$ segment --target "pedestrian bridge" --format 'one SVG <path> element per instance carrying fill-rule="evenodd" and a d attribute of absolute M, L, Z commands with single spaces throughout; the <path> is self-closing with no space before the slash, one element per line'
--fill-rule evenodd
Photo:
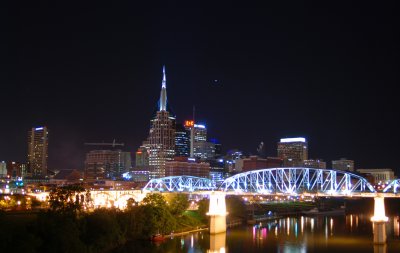
<path fill-rule="evenodd" d="M 343 171 L 325 169 L 307 168 L 272 168 L 266 169 L 250 171 L 238 174 L 226 179 L 220 187 L 220 190 L 227 192 L 246 193 L 273 194 L 277 193 L 288 194 L 317 193 L 331 195 L 350 195 L 356 193 L 374 193 L 375 189 L 365 178 L 349 172 Z"/>
<path fill-rule="evenodd" d="M 286 194 L 290 195 L 303 194 L 333 195 L 338 196 L 343 196 L 365 194 L 375 194 L 376 192 L 372 185 L 364 178 L 355 174 L 349 172 L 325 169 L 305 168 L 299 168 L 271 168 L 251 171 L 240 173 L 228 178 L 218 187 L 214 182 L 209 179 L 189 176 L 176 176 L 153 179 L 142 189 L 146 191 L 171 192 L 187 192 L 210 191 L 219 190 L 231 194 L 263 194 L 267 195 L 272 194 Z"/>
<path fill-rule="evenodd" d="M 205 191 L 211 191 L 217 189 L 215 182 L 207 178 L 203 178 L 190 176 L 170 176 L 168 177 L 152 179 L 146 184 L 142 191 L 148 191 L 171 192 L 184 192 Z"/>

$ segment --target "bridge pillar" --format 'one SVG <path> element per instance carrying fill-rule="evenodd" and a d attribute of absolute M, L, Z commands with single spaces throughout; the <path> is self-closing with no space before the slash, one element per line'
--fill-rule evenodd
<path fill-rule="evenodd" d="M 226 238 L 226 233 L 220 233 L 218 234 L 214 234 L 210 235 L 210 249 L 206 251 L 208 252 L 206 253 L 218 253 L 225 252 Z"/>
<path fill-rule="evenodd" d="M 210 226 L 209 230 L 210 234 L 215 234 L 222 233 L 226 232 L 226 219 L 227 211 L 226 213 L 225 193 L 221 192 L 212 192 L 210 195 L 209 212 L 206 214 L 210 216 Z"/>
<path fill-rule="evenodd" d="M 374 216 L 370 219 L 373 223 L 373 230 L 374 244 L 385 244 L 387 239 L 386 230 L 386 222 L 388 221 L 388 217 L 385 216 L 385 214 L 384 197 L 377 195 L 374 199 Z"/>

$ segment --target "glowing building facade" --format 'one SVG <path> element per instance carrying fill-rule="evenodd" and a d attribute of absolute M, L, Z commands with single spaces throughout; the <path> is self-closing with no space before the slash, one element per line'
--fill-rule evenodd
<path fill-rule="evenodd" d="M 212 142 L 207 142 L 207 129 L 205 125 L 201 124 L 195 124 L 193 120 L 187 120 L 184 125 L 185 129 L 190 133 L 190 152 L 189 156 L 193 158 L 204 160 L 211 159 L 216 156 L 216 144 Z"/>
<path fill-rule="evenodd" d="M 286 138 L 280 139 L 280 142 L 278 142 L 278 146 L 277 150 L 278 156 L 279 158 L 283 159 L 283 163 L 284 167 L 302 167 L 305 160 L 308 160 L 308 145 L 305 138 L 299 137 L 297 138 Z"/>
<path fill-rule="evenodd" d="M 85 165 L 85 172 L 84 174 L 85 180 L 91 181 L 91 180 L 114 179 L 118 179 L 122 178 L 122 175 L 130 170 L 131 166 L 131 156 L 129 152 L 124 152 L 120 150 L 92 150 L 86 154 Z"/>
<path fill-rule="evenodd" d="M 48 136 L 49 132 L 47 126 L 42 126 L 44 127 L 40 127 L 32 128 L 28 133 L 28 159 L 29 173 L 34 177 L 43 177 L 47 176 L 47 172 L 48 166 L 47 168 L 48 154 Z"/>
<path fill-rule="evenodd" d="M 175 156 L 178 157 L 189 157 L 190 155 L 190 141 L 191 135 L 190 131 L 181 124 L 177 124 L 176 126 L 175 139 Z"/>
<path fill-rule="evenodd" d="M 168 161 L 166 162 L 165 171 L 165 176 L 193 176 L 197 177 L 208 178 L 210 173 L 210 164 L 206 162 L 201 162 L 196 160 L 192 158 L 177 157 L 172 161 Z"/>

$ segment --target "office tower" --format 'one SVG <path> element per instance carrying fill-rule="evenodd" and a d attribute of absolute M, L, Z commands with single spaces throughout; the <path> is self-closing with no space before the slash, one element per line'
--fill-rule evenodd
<path fill-rule="evenodd" d="M 347 160 L 346 158 L 342 158 L 339 160 L 333 160 L 332 163 L 332 169 L 338 170 L 349 171 L 353 172 L 354 170 L 354 161 L 352 160 Z"/>
<path fill-rule="evenodd" d="M 240 159 L 244 157 L 242 151 L 235 149 L 231 150 L 229 150 L 224 158 L 225 164 L 225 169 L 230 173 L 237 173 L 236 168 L 236 162 Z"/>
<path fill-rule="evenodd" d="M 304 160 L 303 165 L 304 167 L 311 168 L 326 169 L 326 162 L 325 162 L 321 159 L 310 159 L 308 160 Z"/>
<path fill-rule="evenodd" d="M 363 176 L 367 178 L 372 176 L 372 180 L 370 180 L 370 183 L 375 185 L 377 184 L 379 185 L 388 183 L 396 178 L 392 169 L 388 168 L 373 168 L 369 169 L 357 169 L 358 174 L 359 173 L 364 175 Z"/>
<path fill-rule="evenodd" d="M 207 129 L 205 125 L 201 124 L 194 124 L 194 140 L 195 144 L 197 142 L 207 141 Z"/>
<path fill-rule="evenodd" d="M 7 177 L 7 166 L 6 162 L 2 161 L 1 163 L 0 161 L 0 178 Z"/>
<path fill-rule="evenodd" d="M 184 176 L 182 175 L 199 177 L 208 178 L 210 173 L 210 165 L 208 162 L 204 162 L 196 161 L 196 159 L 183 157 L 177 157 L 172 161 L 168 161 L 166 162 L 165 171 L 165 176 Z"/>
<path fill-rule="evenodd" d="M 207 142 L 207 129 L 205 125 L 201 124 L 194 124 L 194 121 L 190 120 L 186 120 L 184 125 L 185 129 L 190 132 L 191 136 L 190 141 L 190 157 L 194 158 L 205 159 L 209 159 L 214 157 L 215 155 L 215 147 L 214 143 L 210 142 Z"/>
<path fill-rule="evenodd" d="M 208 161 L 210 165 L 210 174 L 209 178 L 213 181 L 216 182 L 217 186 L 221 186 L 220 185 L 224 180 L 227 176 L 227 173 L 225 169 L 224 159 L 220 158 L 218 159 L 212 159 Z"/>
<path fill-rule="evenodd" d="M 7 162 L 7 174 L 10 178 L 14 179 L 22 177 L 25 177 L 27 172 L 27 167 L 25 163 L 10 161 L 11 162 Z"/>
<path fill-rule="evenodd" d="M 214 154 L 216 158 L 219 157 L 223 156 L 222 155 L 222 144 L 219 142 L 220 141 L 214 138 L 213 138 L 209 140 L 211 141 L 210 142 L 214 144 L 215 152 L 215 154 Z"/>
<path fill-rule="evenodd" d="M 189 157 L 194 157 L 194 120 L 186 120 L 184 124 L 185 129 L 190 132 L 190 146 Z"/>
<path fill-rule="evenodd" d="M 282 159 L 278 157 L 269 157 L 265 158 L 267 159 L 267 168 L 278 168 L 283 166 L 283 159 Z"/>
<path fill-rule="evenodd" d="M 238 172 L 243 172 L 255 170 L 259 169 L 263 169 L 267 168 L 267 159 L 261 158 L 257 156 L 250 156 L 246 158 L 241 158 L 236 161 L 235 166 L 235 171 Z"/>
<path fill-rule="evenodd" d="M 48 128 L 45 126 L 33 128 L 29 131 L 28 136 L 28 159 L 29 173 L 34 177 L 42 177 L 47 176 L 48 145 Z"/>
<path fill-rule="evenodd" d="M 141 146 L 140 146 L 136 152 L 136 160 L 135 167 L 140 168 L 144 168 L 149 166 L 149 146 L 143 145 Z"/>
<path fill-rule="evenodd" d="M 302 167 L 303 165 L 303 161 L 308 159 L 308 146 L 305 138 L 299 137 L 297 138 L 286 138 L 280 139 L 280 141 L 277 146 L 279 147 L 277 149 L 278 157 L 282 158 L 284 167 Z"/>
<path fill-rule="evenodd" d="M 190 131 L 181 124 L 177 124 L 176 126 L 175 137 L 175 156 L 178 157 L 189 157 L 190 153 Z"/>
<path fill-rule="evenodd" d="M 148 139 L 144 142 L 148 143 L 149 149 L 149 159 L 150 177 L 152 178 L 165 177 L 165 162 L 173 160 L 175 153 L 175 116 L 170 109 L 167 100 L 166 84 L 166 80 L 165 65 L 163 68 L 163 75 L 160 98 L 158 103 L 158 107 L 153 118 L 151 120 L 151 124 Z"/>
<path fill-rule="evenodd" d="M 203 141 L 199 141 L 194 143 L 194 157 L 199 159 L 204 160 L 213 159 L 215 156 L 215 144 L 211 142 Z"/>
<path fill-rule="evenodd" d="M 131 167 L 131 156 L 129 152 L 124 152 L 120 150 L 92 150 L 86 154 L 85 167 L 85 179 L 91 181 L 89 180 L 112 179 L 117 179 L 122 178 L 122 174 L 123 174 L 129 171 Z"/>
<path fill-rule="evenodd" d="M 195 124 L 193 120 L 186 120 L 184 124 L 185 129 L 190 132 L 190 157 L 199 157 L 199 151 L 196 152 L 196 146 L 199 146 L 198 142 L 199 143 L 208 141 L 207 140 L 207 128 L 202 124 Z M 201 147 L 197 147 L 198 150 Z"/>

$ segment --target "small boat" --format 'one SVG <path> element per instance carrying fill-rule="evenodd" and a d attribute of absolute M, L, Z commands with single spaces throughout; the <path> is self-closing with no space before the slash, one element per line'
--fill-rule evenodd
<path fill-rule="evenodd" d="M 159 234 L 156 234 L 152 236 L 151 239 L 153 242 L 160 242 L 165 240 L 165 237 L 163 235 Z"/>

